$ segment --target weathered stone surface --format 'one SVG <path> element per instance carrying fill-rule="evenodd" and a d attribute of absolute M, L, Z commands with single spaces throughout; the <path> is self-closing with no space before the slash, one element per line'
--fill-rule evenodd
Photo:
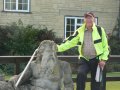
<path fill-rule="evenodd" d="M 0 90 L 14 90 L 14 89 L 10 83 L 4 81 L 0 81 Z"/>
<path fill-rule="evenodd" d="M 58 60 L 56 52 L 57 48 L 56 44 L 52 41 L 46 40 L 44 41 L 40 44 L 38 49 L 37 56 L 36 60 L 31 62 L 30 66 L 22 79 L 19 85 L 15 90 L 73 90 L 73 84 L 71 71 L 70 64 L 67 62 Z M 20 75 L 19 75 L 12 77 L 9 82 L 10 84 L 11 82 L 12 86 L 14 86 L 16 82 Z M 5 89 L 4 89 L 3 90 L 7 90 Z M 1 90 L 3 89 L 0 89 Z"/>

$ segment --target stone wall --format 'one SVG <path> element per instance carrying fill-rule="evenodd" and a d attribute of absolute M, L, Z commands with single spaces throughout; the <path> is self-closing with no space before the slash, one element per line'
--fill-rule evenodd
<path fill-rule="evenodd" d="M 20 19 L 22 20 L 24 24 L 32 24 L 37 26 L 40 25 L 45 25 L 50 29 L 54 29 L 55 33 L 61 37 L 64 37 L 64 17 L 67 16 L 83 16 L 85 12 L 92 11 L 95 13 L 96 17 L 98 17 L 98 24 L 106 29 L 107 33 L 111 32 L 113 29 L 116 22 L 116 21 L 118 14 L 119 0 L 31 0 L 30 7 L 30 13 L 24 13 L 8 12 L 4 12 L 3 9 L 3 0 L 0 0 L 0 25 L 5 25 L 5 24 L 18 21 Z"/>

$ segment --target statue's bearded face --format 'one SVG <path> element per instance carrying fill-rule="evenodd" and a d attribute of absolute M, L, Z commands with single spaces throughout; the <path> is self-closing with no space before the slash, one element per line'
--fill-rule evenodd
<path fill-rule="evenodd" d="M 57 57 L 56 52 L 56 48 L 57 48 L 55 43 L 52 41 L 46 40 L 42 42 L 41 41 L 40 47 L 39 45 L 37 56 L 37 60 L 40 61 L 42 67 L 53 65 L 55 62 L 56 64 Z"/>

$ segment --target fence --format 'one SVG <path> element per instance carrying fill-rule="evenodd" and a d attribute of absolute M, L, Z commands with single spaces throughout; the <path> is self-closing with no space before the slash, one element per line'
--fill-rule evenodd
<path fill-rule="evenodd" d="M 19 74 L 20 72 L 20 65 L 21 63 L 25 63 L 29 61 L 27 60 L 29 60 L 31 56 L 0 56 L 0 62 L 1 64 L 5 63 L 3 64 L 10 63 L 14 63 L 15 65 L 14 64 L 15 68 L 14 66 L 15 70 L 15 74 Z M 73 65 L 77 67 L 78 60 L 78 56 L 58 56 L 59 59 L 62 60 L 66 61 Z M 118 55 L 111 55 L 108 62 L 112 63 L 113 62 L 120 62 L 120 56 Z M 120 76 L 116 77 L 107 77 L 107 81 L 120 81 Z M 76 79 L 77 78 L 73 78 L 74 82 Z M 90 78 L 88 78 L 87 81 L 90 81 Z M 73 71 L 73 73 L 77 73 L 75 72 Z"/>

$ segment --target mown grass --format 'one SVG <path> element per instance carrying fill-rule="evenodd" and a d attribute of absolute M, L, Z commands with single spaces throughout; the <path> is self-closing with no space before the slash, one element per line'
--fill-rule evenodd
<path fill-rule="evenodd" d="M 106 90 L 120 90 L 120 81 L 110 81 L 106 83 Z M 90 82 L 87 82 L 86 85 L 86 90 L 91 90 L 90 87 Z M 76 84 L 74 82 L 74 90 L 76 90 Z"/>
<path fill-rule="evenodd" d="M 120 81 L 107 81 L 106 84 L 106 90 L 120 90 Z M 108 74 L 107 72 L 107 77 L 120 77 L 120 72 L 109 72 Z M 90 87 L 90 82 L 87 82 L 86 85 L 86 90 L 91 90 Z M 74 90 L 76 90 L 76 83 L 74 83 Z M 71 76 L 75 78 L 76 76 L 76 74 L 74 74 Z M 90 74 L 88 74 L 88 77 L 90 77 Z"/>

